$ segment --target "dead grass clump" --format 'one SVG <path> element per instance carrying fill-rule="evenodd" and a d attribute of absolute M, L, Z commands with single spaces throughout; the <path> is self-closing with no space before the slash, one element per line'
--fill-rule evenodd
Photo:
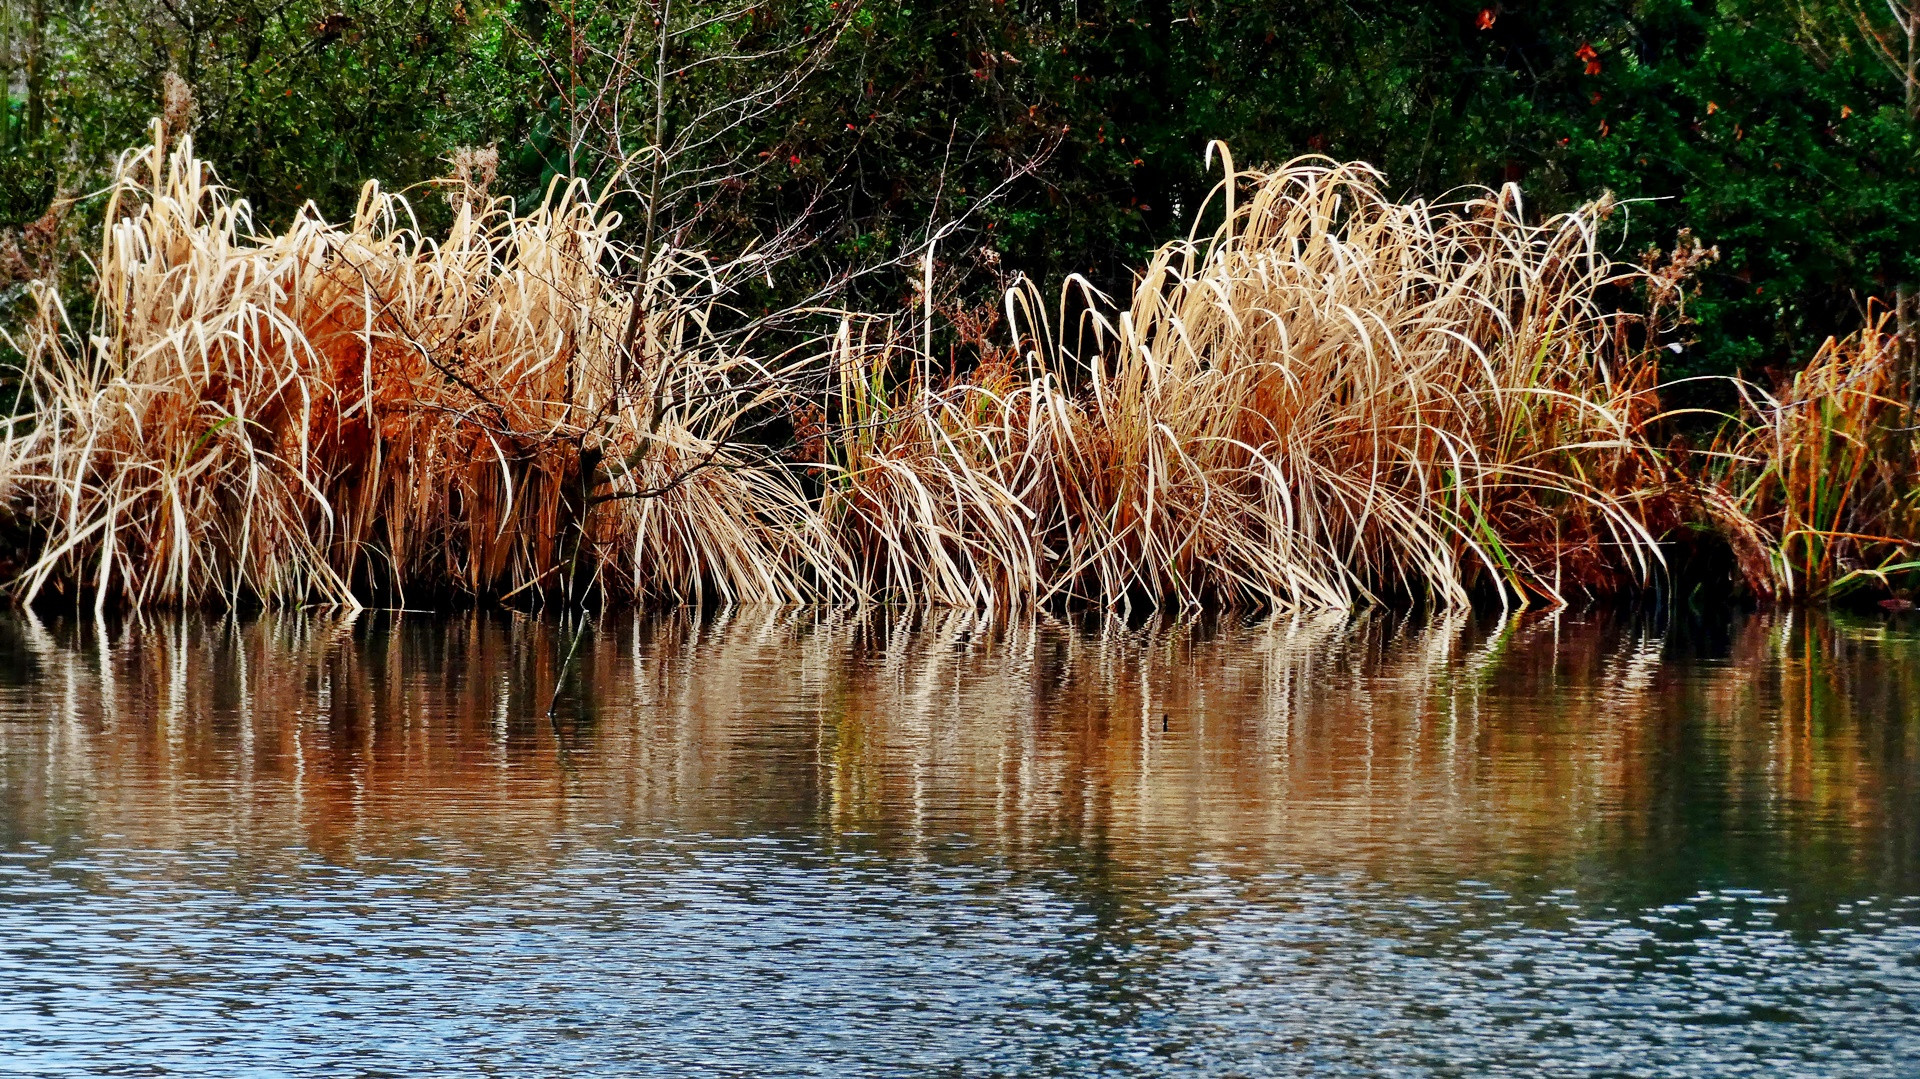
<path fill-rule="evenodd" d="M 451 231 L 438 242 L 419 235 L 405 200 L 369 184 L 349 225 L 330 225 L 309 209 L 278 235 L 256 235 L 244 203 L 229 202 L 184 138 L 170 154 L 159 142 L 125 161 L 107 213 L 92 327 L 72 327 L 55 290 L 41 286 L 23 375 L 33 421 L 11 432 L 12 485 L 45 535 L 39 556 L 20 579 L 25 600 L 48 588 L 141 604 L 258 601 L 354 604 L 373 594 L 567 592 L 594 585 L 610 594 L 799 601 L 840 580 L 805 499 L 781 471 L 737 470 L 730 426 L 766 386 L 756 362 L 715 346 L 704 331 L 712 304 L 674 283 L 700 267 L 685 253 L 656 252 L 632 356 L 620 355 L 633 301 L 619 279 L 633 257 L 609 241 L 618 220 L 579 185 L 556 186 L 533 212 L 517 216 L 505 203 L 464 200 Z"/>
<path fill-rule="evenodd" d="M 946 389 L 909 381 L 878 413 L 880 363 L 842 377 L 848 429 L 861 432 L 834 457 L 828 516 L 852 523 L 853 557 L 868 583 L 940 603 L 1010 595 L 1108 604 L 1212 602 L 1344 607 L 1402 595 L 1461 605 L 1478 586 L 1523 603 L 1644 582 L 1661 558 L 1645 519 L 1660 478 L 1639 426 L 1654 411 L 1652 360 L 1627 348 L 1592 296 L 1617 270 L 1595 247 L 1599 207 L 1529 225 L 1514 187 L 1448 204 L 1391 202 L 1368 167 L 1305 158 L 1272 172 L 1235 172 L 1229 162 L 1224 222 L 1213 235 L 1162 247 L 1140 278 L 1129 310 L 1067 326 L 1067 301 L 1048 319 L 1030 289 L 1009 296 L 1009 312 L 1023 346 L 1017 371 Z"/>
<path fill-rule="evenodd" d="M 1861 590 L 1895 592 L 1920 571 L 1920 469 L 1908 378 L 1900 362 L 1898 342 L 1882 317 L 1866 330 L 1845 339 L 1827 341 L 1810 363 L 1776 394 L 1745 384 L 1747 409 L 1730 431 L 1730 467 L 1722 467 L 1718 485 L 1768 539 L 1776 579 L 1784 592 L 1803 598 L 1835 598 Z"/>
<path fill-rule="evenodd" d="M 897 318 L 845 315 L 833 341 L 767 358 L 724 306 L 717 275 L 697 252 L 628 250 L 615 241 L 620 221 L 579 184 L 557 186 L 528 214 L 486 195 L 489 159 L 475 152 L 456 161 L 455 224 L 437 241 L 420 235 L 405 200 L 370 184 L 344 226 L 304 212 L 282 233 L 260 236 L 182 139 L 171 153 L 156 144 L 126 161 L 109 207 L 91 326 L 72 327 L 53 287 L 42 284 L 23 377 L 30 418 L 11 427 L 0 464 L 40 539 L 19 589 L 141 604 L 363 602 L 376 595 L 653 597 L 784 603 L 854 599 L 997 608 L 1050 603 L 1347 607 L 1401 597 L 1461 606 L 1479 592 L 1524 605 L 1645 582 L 1660 561 L 1652 527 L 1672 480 L 1644 439 L 1656 369 L 1593 299 L 1621 271 L 1595 247 L 1600 206 L 1530 224 L 1513 187 L 1448 203 L 1392 202 L 1368 167 L 1305 158 L 1271 172 L 1226 170 L 1219 229 L 1162 247 L 1140 277 L 1128 310 L 1113 312 L 1077 280 L 1051 313 L 1029 285 L 1005 295 L 1009 347 L 990 346 L 966 377 L 934 376 L 930 286 L 916 331 Z M 781 456 L 743 436 L 744 424 L 786 413 L 811 453 Z"/>
<path fill-rule="evenodd" d="M 1034 510 L 1048 499 L 1035 485 L 1043 479 L 1046 454 L 1031 442 L 1046 437 L 1046 424 L 1033 411 L 1068 400 L 1045 383 L 1027 384 L 1002 358 L 990 357 L 965 379 L 936 384 L 917 355 L 884 345 L 870 346 L 844 333 L 837 349 L 831 434 L 823 439 L 821 515 L 844 548 L 860 594 L 879 599 L 971 607 L 1020 607 L 1053 599 L 1044 522 Z M 887 376 L 902 366 L 914 372 L 896 386 Z"/>

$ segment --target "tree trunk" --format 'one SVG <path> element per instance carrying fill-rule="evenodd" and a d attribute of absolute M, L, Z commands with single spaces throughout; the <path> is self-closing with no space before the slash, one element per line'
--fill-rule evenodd
<path fill-rule="evenodd" d="M 45 76 L 46 8 L 45 0 L 34 0 L 27 58 L 27 134 L 30 139 L 37 139 L 43 134 L 45 115 Z"/>
<path fill-rule="evenodd" d="M 12 0 L 0 0 L 0 151 L 8 148 L 12 142 L 12 97 L 14 18 Z"/>

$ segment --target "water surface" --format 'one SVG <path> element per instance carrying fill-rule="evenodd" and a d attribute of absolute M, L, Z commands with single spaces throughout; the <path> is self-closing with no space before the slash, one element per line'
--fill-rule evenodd
<path fill-rule="evenodd" d="M 849 620 L 806 612 L 613 616 L 576 626 L 522 616 L 196 619 L 113 623 L 16 617 L 0 623 L 0 1071 L 34 1074 L 381 1075 L 1920 1075 L 1920 624 L 1784 614 L 1686 622 L 1576 614 L 1422 621 L 1337 616 L 1167 623 L 992 621 L 958 613 Z"/>

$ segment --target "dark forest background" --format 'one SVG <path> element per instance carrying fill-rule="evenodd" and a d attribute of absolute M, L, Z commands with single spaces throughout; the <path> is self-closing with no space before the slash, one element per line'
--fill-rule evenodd
<path fill-rule="evenodd" d="M 1314 153 L 1372 161 L 1398 193 L 1435 198 L 1460 185 L 1518 184 L 1543 214 L 1611 192 L 1624 201 L 1608 245 L 1627 260 L 1687 229 L 1722 256 L 1701 273 L 1687 350 L 1667 363 L 1669 375 L 1779 372 L 1810 356 L 1822 338 L 1859 327 L 1869 297 L 1887 301 L 1920 276 L 1920 107 L 1900 0 L 1546 0 L 1532 1 L 953 0 L 717 3 L 697 0 L 0 0 L 0 80 L 9 88 L 0 145 L 1 290 L 44 268 L 55 232 L 78 235 L 114 160 L 184 86 L 197 147 L 267 226 L 284 222 L 309 200 L 331 219 L 349 216 L 364 179 L 404 188 L 446 174 L 462 148 L 495 148 L 491 193 L 534 201 L 557 174 L 606 179 L 654 138 L 677 141 L 678 199 L 658 202 L 691 239 L 727 250 L 797 220 L 817 239 L 796 264 L 802 277 L 914 250 L 934 221 L 964 221 L 940 246 L 941 275 L 956 296 L 1015 270 L 1050 284 L 1073 272 L 1118 295 L 1153 245 L 1183 233 L 1218 173 L 1202 161 L 1208 140 L 1225 139 L 1243 166 Z M 868 302 L 898 302 L 909 273 L 864 279 Z M 417 197 L 424 227 L 445 223 L 448 200 Z"/>

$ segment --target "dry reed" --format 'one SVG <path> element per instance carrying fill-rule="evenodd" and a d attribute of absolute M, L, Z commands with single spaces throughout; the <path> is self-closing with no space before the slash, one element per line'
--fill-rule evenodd
<path fill-rule="evenodd" d="M 1643 465 L 1653 456 L 1638 430 L 1653 409 L 1651 359 L 1623 348 L 1618 324 L 1594 306 L 1594 290 L 1620 272 L 1596 247 L 1597 208 L 1528 225 L 1515 187 L 1452 204 L 1393 203 L 1367 166 L 1303 159 L 1272 172 L 1227 172 L 1224 224 L 1211 236 L 1162 247 L 1137 283 L 1131 308 L 1110 320 L 1093 313 L 1069 327 L 1067 296 L 1050 320 L 1030 288 L 1010 295 L 1007 308 L 1024 347 L 1018 356 L 993 358 L 970 383 L 941 387 L 922 377 L 882 402 L 884 352 L 844 346 L 843 438 L 822 461 L 834 471 L 823 509 L 850 546 L 866 590 L 943 604 L 1016 600 L 1347 607 L 1396 595 L 1462 605 L 1479 584 L 1508 601 L 1561 600 L 1571 588 L 1609 589 L 1647 580 L 1661 556 L 1646 522 Z"/>
<path fill-rule="evenodd" d="M 6 446 L 12 490 L 45 535 L 19 590 L 29 602 L 47 586 L 138 604 L 255 601 L 355 604 L 373 595 L 562 593 L 587 581 L 612 594 L 796 602 L 840 579 L 806 500 L 783 472 L 745 467 L 728 437 L 766 374 L 755 361 L 717 347 L 704 330 L 712 309 L 669 286 L 700 265 L 684 252 L 658 253 L 626 382 L 613 378 L 632 301 L 619 276 L 634 257 L 609 241 L 619 221 L 578 184 L 556 185 L 531 213 L 515 216 L 503 202 L 462 201 L 450 232 L 436 243 L 419 235 L 406 200 L 369 183 L 350 224 L 332 226 L 309 209 L 278 235 L 254 235 L 245 203 L 230 203 L 185 139 L 169 155 L 159 141 L 124 161 L 108 207 L 92 327 L 77 333 L 53 289 L 42 285 L 22 380 L 32 425 L 17 424 Z"/>
<path fill-rule="evenodd" d="M 184 139 L 169 155 L 157 143 L 127 159 L 108 211 L 92 326 L 79 333 L 49 287 L 25 340 L 27 418 L 10 429 L 1 478 L 40 536 L 18 588 L 134 604 L 365 602 L 377 595 L 664 597 L 749 602 L 876 600 L 1001 608 L 1054 603 L 1346 607 L 1400 597 L 1461 606 L 1478 591 L 1522 604 L 1644 583 L 1661 562 L 1649 519 L 1661 472 L 1639 430 L 1653 410 L 1654 365 L 1594 303 L 1595 290 L 1622 273 L 1595 245 L 1600 207 L 1529 224 L 1513 187 L 1452 203 L 1392 202 L 1368 167 L 1306 158 L 1270 172 L 1227 170 L 1219 229 L 1162 247 L 1140 277 L 1129 310 L 1108 314 L 1084 282 L 1069 282 L 1051 316 L 1030 286 L 1006 295 L 1014 347 L 989 351 L 965 378 L 935 378 L 930 356 L 852 315 L 817 351 L 770 361 L 712 327 L 725 314 L 694 252 L 663 250 L 642 258 L 613 242 L 620 221 L 580 185 L 556 185 L 530 214 L 467 192 L 444 239 L 422 237 L 403 198 L 369 184 L 350 224 L 333 226 L 309 210 L 278 235 L 255 235 L 244 203 L 229 202 Z M 819 419 L 814 455 L 780 460 L 741 441 L 743 417 L 770 410 Z"/>
<path fill-rule="evenodd" d="M 1804 598 L 1835 598 L 1857 590 L 1891 591 L 1920 572 L 1920 458 L 1916 458 L 1911 373 L 1901 367 L 1897 341 L 1881 316 L 1870 327 L 1845 339 L 1829 339 L 1812 360 L 1776 395 L 1744 383 L 1746 408 L 1729 430 L 1730 447 L 1716 484 L 1768 541 L 1772 575 L 1782 592 Z"/>

